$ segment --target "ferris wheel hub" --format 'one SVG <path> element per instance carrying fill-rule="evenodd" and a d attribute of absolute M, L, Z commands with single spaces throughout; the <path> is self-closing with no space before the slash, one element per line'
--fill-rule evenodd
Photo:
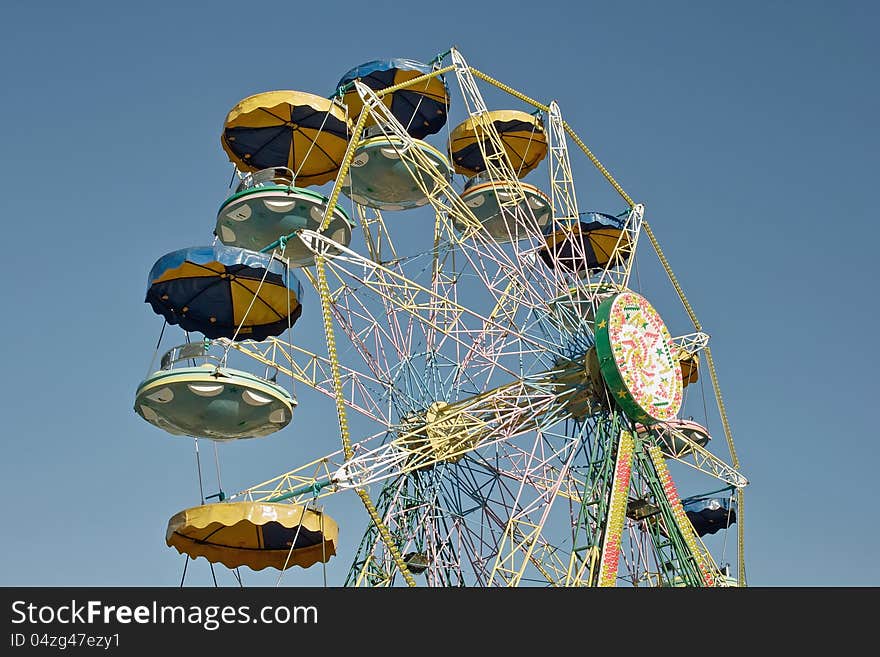
<path fill-rule="evenodd" d="M 431 404 L 421 417 L 406 417 L 398 434 L 401 447 L 412 453 L 414 462 L 425 468 L 441 461 L 455 463 L 484 439 L 489 432 L 489 424 L 479 416 L 479 412 L 468 402 L 452 405 L 446 402 L 439 401 Z"/>

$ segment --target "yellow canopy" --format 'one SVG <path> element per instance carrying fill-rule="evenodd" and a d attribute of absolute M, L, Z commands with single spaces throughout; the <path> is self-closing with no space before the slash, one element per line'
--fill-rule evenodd
<path fill-rule="evenodd" d="M 547 142 L 543 124 L 537 116 L 519 110 L 497 110 L 469 118 L 454 129 L 451 135 L 449 149 L 454 168 L 457 173 L 472 177 L 486 170 L 486 165 L 483 150 L 489 155 L 493 153 L 488 139 L 487 126 L 493 125 L 498 133 L 506 153 L 518 178 L 522 178 L 534 169 L 545 158 L 547 151 Z M 483 149 L 479 147 L 482 141 Z"/>
<path fill-rule="evenodd" d="M 420 139 L 439 130 L 446 121 L 446 107 L 449 101 L 446 85 L 440 77 L 432 77 L 408 87 L 384 95 L 381 99 L 383 103 L 414 138 Z M 389 86 L 401 84 L 423 75 L 424 71 L 417 69 L 392 68 L 387 71 L 377 71 L 360 79 L 375 91 L 379 91 Z M 343 102 L 348 106 L 352 122 L 358 117 L 363 108 L 363 102 L 357 90 L 353 87 L 344 94 Z M 375 121 L 371 115 L 367 120 L 366 126 L 375 125 Z"/>
<path fill-rule="evenodd" d="M 343 159 L 351 133 L 350 122 L 342 105 L 324 97 L 297 91 L 281 90 L 261 93 L 242 99 L 226 116 L 221 143 L 230 160 L 242 171 L 254 172 L 272 167 L 287 167 L 296 174 L 295 183 L 299 186 L 319 185 L 334 179 Z"/>
<path fill-rule="evenodd" d="M 572 226 L 567 225 L 550 232 L 545 237 L 546 247 L 539 250 L 539 255 L 549 267 L 560 267 L 578 272 L 585 270 L 592 271 L 622 264 L 630 242 L 628 233 L 614 223 L 619 220 L 612 216 L 594 212 L 588 214 L 588 221 L 579 221 Z"/>
<path fill-rule="evenodd" d="M 683 377 L 683 386 L 699 381 L 699 355 L 690 353 L 686 351 L 682 350 L 678 355 Z"/>
<path fill-rule="evenodd" d="M 245 566 L 257 571 L 271 566 L 281 570 L 297 565 L 306 568 L 318 562 L 326 563 L 335 554 L 338 537 L 338 527 L 335 521 L 323 513 L 292 504 L 261 502 L 224 502 L 189 508 L 174 515 L 169 521 L 166 534 L 166 544 L 193 558 L 202 556 L 212 563 L 220 563 L 229 568 Z"/>

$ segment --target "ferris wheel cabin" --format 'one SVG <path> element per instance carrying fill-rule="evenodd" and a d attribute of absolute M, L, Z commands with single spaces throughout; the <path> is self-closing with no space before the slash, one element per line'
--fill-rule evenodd
<path fill-rule="evenodd" d="M 415 140 L 408 144 L 398 138 L 381 135 L 365 139 L 358 144 L 348 175 L 341 188 L 344 194 L 360 205 L 386 211 L 399 211 L 424 206 L 439 187 L 438 181 L 448 179 L 452 172 L 445 155 L 425 141 Z M 410 148 L 420 151 L 421 156 L 414 161 L 413 156 L 406 153 Z M 424 161 L 430 163 L 426 167 Z"/>
<path fill-rule="evenodd" d="M 624 227 L 626 219 L 599 212 L 586 212 L 583 219 L 572 220 L 567 218 L 559 219 L 545 230 L 545 247 L 539 251 L 539 255 L 545 264 L 552 269 L 557 267 L 582 276 L 588 276 L 596 272 L 600 272 L 607 267 L 625 264 L 623 253 L 628 252 L 627 246 L 629 239 Z"/>
<path fill-rule="evenodd" d="M 246 372 L 222 366 L 220 359 L 209 354 L 204 343 L 200 342 L 175 347 L 163 356 L 161 369 L 148 377 L 138 386 L 135 398 L 135 411 L 146 421 L 171 434 L 205 438 L 222 441 L 265 436 L 284 428 L 291 420 L 296 401 L 290 393 L 278 384 Z M 186 365 L 187 360 L 191 363 L 206 361 L 198 365 Z"/>
<path fill-rule="evenodd" d="M 548 196 L 535 186 L 521 181 L 544 160 L 547 153 L 547 142 L 543 124 L 537 116 L 516 110 L 496 110 L 477 117 L 471 117 L 455 128 L 450 136 L 449 149 L 455 172 L 468 177 L 460 197 L 489 235 L 498 242 L 516 241 L 524 237 L 517 232 L 520 225 L 528 226 L 532 232 L 541 233 L 552 219 L 552 204 Z M 467 227 L 457 215 L 453 220 L 458 231 L 466 232 Z M 512 168 L 509 173 L 501 163 L 506 158 Z"/>
<path fill-rule="evenodd" d="M 203 557 L 211 563 L 219 563 L 229 568 L 246 566 L 255 571 L 269 567 L 284 570 L 293 566 L 308 567 L 318 563 L 325 563 L 335 554 L 338 540 L 338 525 L 331 517 L 321 512 L 292 503 L 244 502 L 222 502 L 185 509 L 171 517 L 166 530 L 166 544 L 193 559 Z"/>
<path fill-rule="evenodd" d="M 636 424 L 636 430 L 639 436 L 648 440 L 654 435 L 663 453 L 667 458 L 682 457 L 694 451 L 694 445 L 700 448 L 705 448 L 711 439 L 709 432 L 705 427 L 692 420 L 685 420 L 674 418 L 661 424 L 646 426 L 642 424 Z"/>
<path fill-rule="evenodd" d="M 327 227 L 321 231 L 329 199 L 315 191 L 293 186 L 295 177 L 292 171 L 284 167 L 274 167 L 245 175 L 235 193 L 226 200 L 219 209 L 214 232 L 223 244 L 258 251 L 274 249 L 293 266 L 302 267 L 314 264 L 314 252 L 296 237 L 296 232 L 303 229 L 325 234 L 336 243 L 346 246 L 350 243 L 353 223 L 341 206 L 337 204 L 330 216 Z"/>
<path fill-rule="evenodd" d="M 384 91 L 433 71 L 432 66 L 410 59 L 396 58 L 368 62 L 350 70 L 338 81 L 336 94 L 347 107 L 353 120 L 363 111 L 364 103 L 354 83 L 356 79 L 375 92 L 381 93 L 383 106 L 405 130 L 407 139 L 395 134 L 371 113 L 367 117 L 361 141 L 357 144 L 348 174 L 341 187 L 343 193 L 360 205 L 380 210 L 399 211 L 426 205 L 441 181 L 450 179 L 452 171 L 447 158 L 438 150 L 424 141 L 424 137 L 439 131 L 446 123 L 449 100 L 448 89 L 442 76 L 432 77 L 411 86 L 389 91 Z"/>

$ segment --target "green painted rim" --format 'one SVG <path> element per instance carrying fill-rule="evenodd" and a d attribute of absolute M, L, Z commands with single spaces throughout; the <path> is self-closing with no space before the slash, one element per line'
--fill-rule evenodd
<path fill-rule="evenodd" d="M 138 387 L 136 391 L 136 398 L 141 395 L 160 386 L 175 383 L 184 383 L 221 382 L 244 387 L 271 395 L 277 400 L 293 408 L 294 402 L 290 392 L 278 384 L 265 380 L 243 371 L 225 368 L 219 368 L 223 375 L 219 377 L 213 377 L 214 366 L 210 366 L 178 367 L 173 369 L 155 372 L 144 380 Z"/>
<path fill-rule="evenodd" d="M 271 192 L 282 192 L 288 195 L 305 200 L 314 200 L 318 206 L 325 205 L 329 200 L 328 198 L 311 190 L 295 187 L 280 185 L 264 185 L 246 189 L 236 193 L 229 197 L 223 202 L 218 211 L 218 215 L 222 213 L 224 209 L 239 199 L 260 193 Z M 340 214 L 352 227 L 354 223 L 341 205 L 337 204 L 333 212 Z"/>
<path fill-rule="evenodd" d="M 388 137 L 383 135 L 379 135 L 365 139 L 359 142 L 356 148 L 356 151 L 369 147 L 377 146 L 384 147 L 398 145 L 404 145 L 404 141 L 397 137 Z M 427 142 L 422 140 L 414 140 L 415 146 L 423 151 L 431 154 L 439 159 L 439 165 L 444 167 L 450 169 L 449 160 L 442 152 Z"/>

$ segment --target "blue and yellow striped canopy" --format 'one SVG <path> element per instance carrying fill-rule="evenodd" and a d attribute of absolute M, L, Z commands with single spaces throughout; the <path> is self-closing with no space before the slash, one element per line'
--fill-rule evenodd
<path fill-rule="evenodd" d="M 321 185 L 335 178 L 347 148 L 350 135 L 350 126 L 345 114 L 345 106 L 314 94 L 290 90 L 280 90 L 256 94 L 240 101 L 227 115 L 220 143 L 231 161 L 239 170 L 252 172 L 275 167 L 285 167 L 294 172 L 297 186 Z"/>
<path fill-rule="evenodd" d="M 517 110 L 493 110 L 467 119 L 452 131 L 449 142 L 449 150 L 451 159 L 456 172 L 471 178 L 487 170 L 486 158 L 497 154 L 489 133 L 489 125 L 493 126 L 497 132 L 503 149 L 507 155 L 517 177 L 521 179 L 537 167 L 546 156 L 548 148 L 547 139 L 543 123 L 538 116 Z"/>
<path fill-rule="evenodd" d="M 260 340 L 280 334 L 295 323 L 301 314 L 302 286 L 286 264 L 268 255 L 245 249 L 218 244 L 213 246 L 191 247 L 166 254 L 155 263 L 150 273 L 145 301 L 170 324 L 178 325 L 185 330 L 200 332 L 210 339 L 223 337 L 238 340 Z"/>
<path fill-rule="evenodd" d="M 599 212 L 587 212 L 582 215 L 578 221 L 568 220 L 552 222 L 544 232 L 546 245 L 538 253 L 547 266 L 553 268 L 558 266 L 574 272 L 593 271 L 604 268 L 610 265 L 621 265 L 624 251 L 619 251 L 618 247 L 629 247 L 629 236 L 623 231 L 627 219 Z"/>
<path fill-rule="evenodd" d="M 382 99 L 385 105 L 413 138 L 422 139 L 427 135 L 436 133 L 446 124 L 449 101 L 448 89 L 442 76 L 437 76 L 385 95 Z M 413 60 L 400 58 L 369 61 L 348 71 L 337 84 L 337 93 L 343 93 L 343 100 L 349 109 L 350 117 L 354 120 L 361 111 L 363 104 L 357 91 L 353 86 L 348 89 L 344 88 L 357 79 L 374 91 L 378 91 L 432 72 L 432 66 Z"/>

